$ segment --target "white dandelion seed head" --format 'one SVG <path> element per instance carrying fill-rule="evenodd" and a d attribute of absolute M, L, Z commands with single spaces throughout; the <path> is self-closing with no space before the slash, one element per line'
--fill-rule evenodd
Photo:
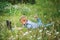
<path fill-rule="evenodd" d="M 45 27 L 44 29 L 46 30 L 48 28 Z"/>
<path fill-rule="evenodd" d="M 46 33 L 46 34 L 50 36 L 51 34 L 51 32 L 47 30 Z"/>
<path fill-rule="evenodd" d="M 39 32 L 42 32 L 44 30 L 39 30 Z"/>
<path fill-rule="evenodd" d="M 43 37 L 39 37 L 37 39 L 39 40 Z"/>
<path fill-rule="evenodd" d="M 22 35 L 24 36 L 30 33 L 26 32 Z"/>
<path fill-rule="evenodd" d="M 48 29 L 46 32 L 47 33 L 49 33 Z"/>
<path fill-rule="evenodd" d="M 56 32 L 56 35 L 60 34 L 58 33 L 60 32 Z"/>

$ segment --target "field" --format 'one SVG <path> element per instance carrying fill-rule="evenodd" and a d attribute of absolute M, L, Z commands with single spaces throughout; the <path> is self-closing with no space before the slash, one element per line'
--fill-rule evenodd
<path fill-rule="evenodd" d="M 36 0 L 36 3 L 34 4 L 26 3 L 28 4 L 22 3 L 23 4 L 19 3 L 12 5 L 11 3 L 7 2 L 0 2 L 0 40 L 60 40 L 60 1 L 58 0 Z M 34 18 L 35 15 L 39 15 L 38 16 L 42 21 L 43 24 L 46 24 L 50 22 L 53 22 L 53 25 L 46 27 L 41 26 L 41 27 L 34 29 L 32 29 L 28 30 L 25 26 L 24 28 L 20 21 L 19 19 L 20 19 L 22 15 L 28 16 L 27 17 L 28 19 L 34 22 L 36 22 L 36 20 Z M 9 30 L 6 25 L 6 20 L 10 20 L 12 23 L 12 30 Z"/>

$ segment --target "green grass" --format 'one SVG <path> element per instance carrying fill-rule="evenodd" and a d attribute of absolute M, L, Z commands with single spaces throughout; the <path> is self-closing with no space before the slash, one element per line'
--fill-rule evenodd
<path fill-rule="evenodd" d="M 60 38 L 59 39 L 60 35 L 60 28 L 59 30 L 60 26 L 60 21 L 58 20 L 60 20 L 59 16 L 60 18 L 58 11 L 57 13 L 57 9 L 54 3 L 50 1 L 45 0 L 47 1 L 43 0 L 45 1 L 39 0 L 40 1 L 35 0 L 37 1 L 37 3 L 33 5 L 31 4 L 19 4 L 21 3 L 14 5 L 10 4 L 9 6 L 6 6 L 6 9 L 4 6 L 5 10 L 4 8 L 2 13 L 0 13 L 0 40 L 59 40 Z M 53 24 L 55 25 L 50 26 L 46 28 L 42 27 L 36 29 L 32 29 L 28 30 L 27 28 L 24 28 L 21 30 L 16 29 L 19 27 L 22 27 L 22 25 L 19 20 L 20 18 L 23 14 L 25 14 L 29 20 L 34 21 L 32 22 L 36 22 L 36 19 L 35 21 L 34 17 L 36 14 L 40 17 L 38 18 L 41 18 L 42 22 L 45 24 L 49 23 L 50 21 L 55 23 Z M 12 27 L 14 27 L 15 29 L 13 31 L 9 30 L 8 29 L 6 26 L 6 21 L 7 19 L 11 21 L 12 23 Z M 5 4 L 4 3 L 4 5 L 5 5 Z M 15 28 L 15 27 L 16 27 L 17 28 Z"/>

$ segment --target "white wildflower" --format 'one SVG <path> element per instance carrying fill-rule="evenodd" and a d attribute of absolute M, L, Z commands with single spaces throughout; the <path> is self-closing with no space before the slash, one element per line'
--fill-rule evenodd
<path fill-rule="evenodd" d="M 22 35 L 24 36 L 30 33 L 26 32 Z"/>
<path fill-rule="evenodd" d="M 51 32 L 47 30 L 46 33 L 47 35 L 51 35 Z"/>
<path fill-rule="evenodd" d="M 44 29 L 46 30 L 48 28 L 45 27 Z"/>
<path fill-rule="evenodd" d="M 56 35 L 60 34 L 58 33 L 60 32 L 56 32 Z"/>
<path fill-rule="evenodd" d="M 49 33 L 48 29 L 46 32 L 47 33 Z"/>
<path fill-rule="evenodd" d="M 39 32 L 42 32 L 44 30 L 39 30 Z"/>
<path fill-rule="evenodd" d="M 39 37 L 37 39 L 39 40 L 43 37 Z"/>

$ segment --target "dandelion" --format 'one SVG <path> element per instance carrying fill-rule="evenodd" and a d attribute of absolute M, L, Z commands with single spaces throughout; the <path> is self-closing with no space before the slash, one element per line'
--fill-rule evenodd
<path fill-rule="evenodd" d="M 32 38 L 32 37 L 33 36 L 29 37 Z"/>
<path fill-rule="evenodd" d="M 36 38 L 39 40 L 42 38 L 40 37 Z"/>
<path fill-rule="evenodd" d="M 47 29 L 46 34 L 50 32 L 48 31 Z"/>
<path fill-rule="evenodd" d="M 46 30 L 48 28 L 45 27 L 44 29 Z"/>
<path fill-rule="evenodd" d="M 60 34 L 58 33 L 60 32 L 56 32 L 56 35 Z"/>
<path fill-rule="evenodd" d="M 47 29 L 46 33 L 47 35 L 51 35 L 51 31 L 50 33 Z"/>
<path fill-rule="evenodd" d="M 30 33 L 26 32 L 22 35 L 24 36 Z"/>
<path fill-rule="evenodd" d="M 44 30 L 39 30 L 39 32 L 42 32 Z"/>

